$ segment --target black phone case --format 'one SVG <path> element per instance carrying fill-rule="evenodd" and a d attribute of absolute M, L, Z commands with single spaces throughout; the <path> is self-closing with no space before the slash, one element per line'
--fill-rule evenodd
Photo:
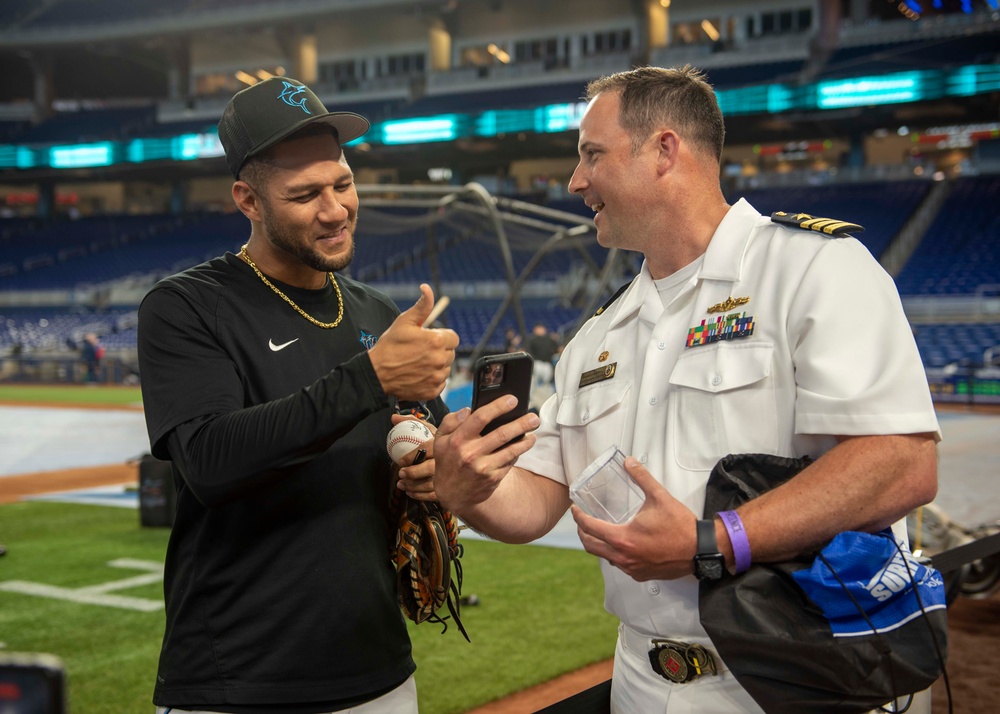
<path fill-rule="evenodd" d="M 525 352 L 509 353 L 485 356 L 477 360 L 473 372 L 474 381 L 472 403 L 472 409 L 476 410 L 502 396 L 513 395 L 519 400 L 517 406 L 511 411 L 491 421 L 482 431 L 484 435 L 507 423 L 527 414 L 532 383 L 533 359 Z M 492 386 L 483 386 L 483 374 L 496 364 L 502 364 L 504 369 L 503 380 Z"/>

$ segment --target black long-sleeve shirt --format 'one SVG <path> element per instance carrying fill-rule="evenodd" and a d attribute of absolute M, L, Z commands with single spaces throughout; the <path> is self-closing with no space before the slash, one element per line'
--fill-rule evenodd
<path fill-rule="evenodd" d="M 338 327 L 324 330 L 303 319 L 232 253 L 160 282 L 143 301 L 139 317 L 139 362 L 146 419 L 154 456 L 173 461 L 181 478 L 165 573 L 166 627 L 154 695 L 155 704 L 188 709 L 208 708 L 236 712 L 329 709 L 374 697 L 405 680 L 415 670 L 388 554 L 392 539 L 388 519 L 390 464 L 384 448 L 393 404 L 382 390 L 366 351 L 399 313 L 388 297 L 344 277 L 337 277 L 344 303 L 344 319 Z M 338 301 L 331 285 L 314 292 L 276 283 L 298 305 L 321 322 L 335 319 Z"/>

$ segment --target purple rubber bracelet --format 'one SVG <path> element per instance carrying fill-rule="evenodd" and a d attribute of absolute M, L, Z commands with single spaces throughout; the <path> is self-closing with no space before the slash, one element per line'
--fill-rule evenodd
<path fill-rule="evenodd" d="M 718 513 L 727 531 L 733 548 L 735 564 L 735 573 L 739 574 L 748 570 L 751 564 L 751 556 L 750 545 L 740 516 L 734 511 L 723 511 Z"/>

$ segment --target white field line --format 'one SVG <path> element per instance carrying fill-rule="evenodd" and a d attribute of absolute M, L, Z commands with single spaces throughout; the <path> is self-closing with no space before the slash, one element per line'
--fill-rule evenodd
<path fill-rule="evenodd" d="M 151 584 L 162 581 L 163 573 L 163 563 L 123 558 L 108 562 L 110 567 L 150 571 L 146 574 L 80 588 L 65 588 L 27 581 L 0 581 L 0 590 L 28 595 L 58 599 L 78 603 L 149 612 L 163 609 L 163 601 L 144 598 L 107 594 L 113 591 Z"/>

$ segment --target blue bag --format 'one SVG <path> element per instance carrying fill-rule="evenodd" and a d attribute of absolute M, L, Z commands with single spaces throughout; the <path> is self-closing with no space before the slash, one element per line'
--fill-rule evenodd
<path fill-rule="evenodd" d="M 754 564 L 743 574 L 699 582 L 699 617 L 720 656 L 743 687 L 768 714 L 819 712 L 826 714 L 862 714 L 927 688 L 943 673 L 947 651 L 947 616 L 942 578 L 935 569 L 919 563 L 889 535 L 845 532 L 836 537 L 820 551 L 787 562 Z M 713 518 L 717 512 L 733 509 L 795 476 L 811 460 L 742 453 L 722 458 L 710 475 L 703 518 Z"/>
<path fill-rule="evenodd" d="M 819 554 L 809 569 L 797 571 L 792 576 L 809 598 L 821 608 L 831 627 L 834 637 L 850 637 L 894 630 L 927 612 L 946 608 L 944 583 L 939 571 L 918 562 L 903 543 L 897 542 L 891 530 L 887 529 L 878 534 L 848 531 L 838 534 Z"/>

